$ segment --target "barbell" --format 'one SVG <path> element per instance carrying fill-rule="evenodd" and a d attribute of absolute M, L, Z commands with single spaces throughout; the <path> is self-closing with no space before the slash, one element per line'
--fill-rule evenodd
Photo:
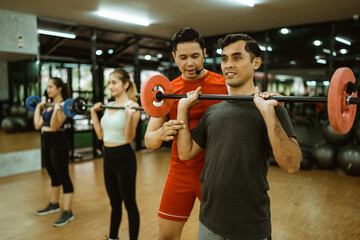
<path fill-rule="evenodd" d="M 35 111 L 37 105 L 41 102 L 41 98 L 38 96 L 35 95 L 27 97 L 26 102 L 25 100 L 25 105 L 27 109 L 31 111 Z M 56 105 L 53 103 L 46 103 L 45 106 L 48 107 L 53 107 Z M 65 111 L 64 112 L 66 115 Z"/>
<path fill-rule="evenodd" d="M 74 99 L 67 99 L 64 104 L 63 109 L 65 115 L 71 118 L 77 114 L 84 114 L 87 112 L 89 107 L 93 107 L 95 105 L 93 104 L 88 104 L 86 99 L 82 97 L 78 97 L 73 100 Z M 101 105 L 101 108 L 116 109 L 125 109 L 125 107 L 123 106 L 103 105 Z M 143 111 L 143 107 L 132 107 L 132 109 Z"/>
<path fill-rule="evenodd" d="M 331 80 L 328 93 L 328 97 L 285 96 L 272 96 L 267 99 L 274 99 L 280 102 L 320 103 L 327 103 L 328 109 L 328 115 L 330 123 L 335 132 L 343 134 L 348 132 L 351 128 L 355 119 L 357 104 L 360 104 L 360 98 L 357 98 L 357 88 L 359 87 L 360 81 L 357 82 L 353 73 L 349 68 L 339 68 L 334 73 Z M 143 83 L 141 89 L 141 93 L 136 95 L 140 97 L 142 106 L 145 112 L 152 117 L 162 117 L 167 115 L 173 104 L 173 99 L 178 99 L 185 98 L 187 94 L 174 94 L 172 86 L 170 82 L 165 76 L 159 75 L 154 75 Z M 201 100 L 222 100 L 245 101 L 253 101 L 253 96 L 243 95 L 227 95 L 205 94 L 200 94 L 198 98 Z"/>
<path fill-rule="evenodd" d="M 95 105 L 91 104 L 88 104 L 85 98 L 81 97 L 78 97 L 74 99 L 70 98 L 65 101 L 63 106 L 62 109 L 64 113 L 67 117 L 72 118 L 76 115 L 78 114 L 82 114 L 86 113 L 89 107 L 93 107 Z M 41 98 L 38 96 L 31 96 L 26 99 L 26 100 L 25 104 L 28 109 L 32 111 L 34 111 L 37 105 L 41 102 Z M 122 106 L 101 105 L 101 108 L 118 109 L 126 109 L 124 108 L 126 107 Z M 132 109 L 139 110 L 143 111 L 143 107 L 132 107 Z M 51 103 L 47 103 L 46 106 L 53 106 L 56 104 Z"/>

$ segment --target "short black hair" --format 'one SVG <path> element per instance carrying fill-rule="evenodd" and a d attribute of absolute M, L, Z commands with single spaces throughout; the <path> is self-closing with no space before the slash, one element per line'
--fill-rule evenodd
<path fill-rule="evenodd" d="M 251 37 L 246 34 L 228 34 L 225 38 L 221 39 L 218 40 L 218 47 L 223 50 L 223 48 L 224 48 L 229 45 L 238 41 L 245 41 L 246 43 L 245 47 L 245 51 L 250 53 L 251 60 L 252 60 L 257 57 L 261 57 L 261 50 L 257 42 Z"/>
<path fill-rule="evenodd" d="M 205 46 L 204 40 L 202 36 L 195 30 L 189 27 L 185 27 L 174 34 L 171 41 L 172 45 L 172 48 L 173 52 L 176 52 L 177 48 L 177 46 L 179 43 L 190 42 L 194 41 L 199 43 L 202 50 L 204 50 Z"/>

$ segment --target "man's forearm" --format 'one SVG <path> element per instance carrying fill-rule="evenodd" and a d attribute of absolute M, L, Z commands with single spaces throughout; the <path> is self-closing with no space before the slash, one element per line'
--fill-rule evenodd
<path fill-rule="evenodd" d="M 289 174 L 296 173 L 299 169 L 302 156 L 301 150 L 298 144 L 293 141 L 289 138 L 275 114 L 275 109 L 267 114 L 264 118 L 266 125 L 269 138 L 272 148 L 274 156 L 279 166 Z"/>
<path fill-rule="evenodd" d="M 192 149 L 192 140 L 191 133 L 189 128 L 188 113 L 188 109 L 183 107 L 179 107 L 178 109 L 177 120 L 179 121 L 183 121 L 185 128 L 178 130 L 177 139 L 177 143 L 179 156 L 181 160 L 187 160 L 191 158 L 190 154 Z"/>

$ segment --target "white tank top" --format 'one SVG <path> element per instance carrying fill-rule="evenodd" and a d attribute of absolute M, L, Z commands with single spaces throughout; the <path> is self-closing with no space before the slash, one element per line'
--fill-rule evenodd
<path fill-rule="evenodd" d="M 126 143 L 124 133 L 125 135 L 126 117 L 126 109 L 120 109 L 115 112 L 111 114 L 109 114 L 109 109 L 105 109 L 104 115 L 101 119 L 101 125 L 103 129 L 103 140 L 104 142 L 115 143 L 119 143 L 121 144 Z M 130 100 L 130 101 L 123 105 L 126 106 L 134 102 Z M 109 105 L 111 106 L 115 104 L 112 101 Z"/>

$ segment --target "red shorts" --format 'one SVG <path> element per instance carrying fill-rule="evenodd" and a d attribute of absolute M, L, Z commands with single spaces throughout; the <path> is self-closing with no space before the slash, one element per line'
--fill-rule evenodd
<path fill-rule="evenodd" d="M 193 207 L 196 197 L 201 201 L 201 184 L 199 180 L 202 170 L 202 168 L 180 168 L 171 166 L 168 173 L 158 213 L 159 217 L 169 220 L 178 221 L 187 221 L 188 217 L 189 217 Z"/>

